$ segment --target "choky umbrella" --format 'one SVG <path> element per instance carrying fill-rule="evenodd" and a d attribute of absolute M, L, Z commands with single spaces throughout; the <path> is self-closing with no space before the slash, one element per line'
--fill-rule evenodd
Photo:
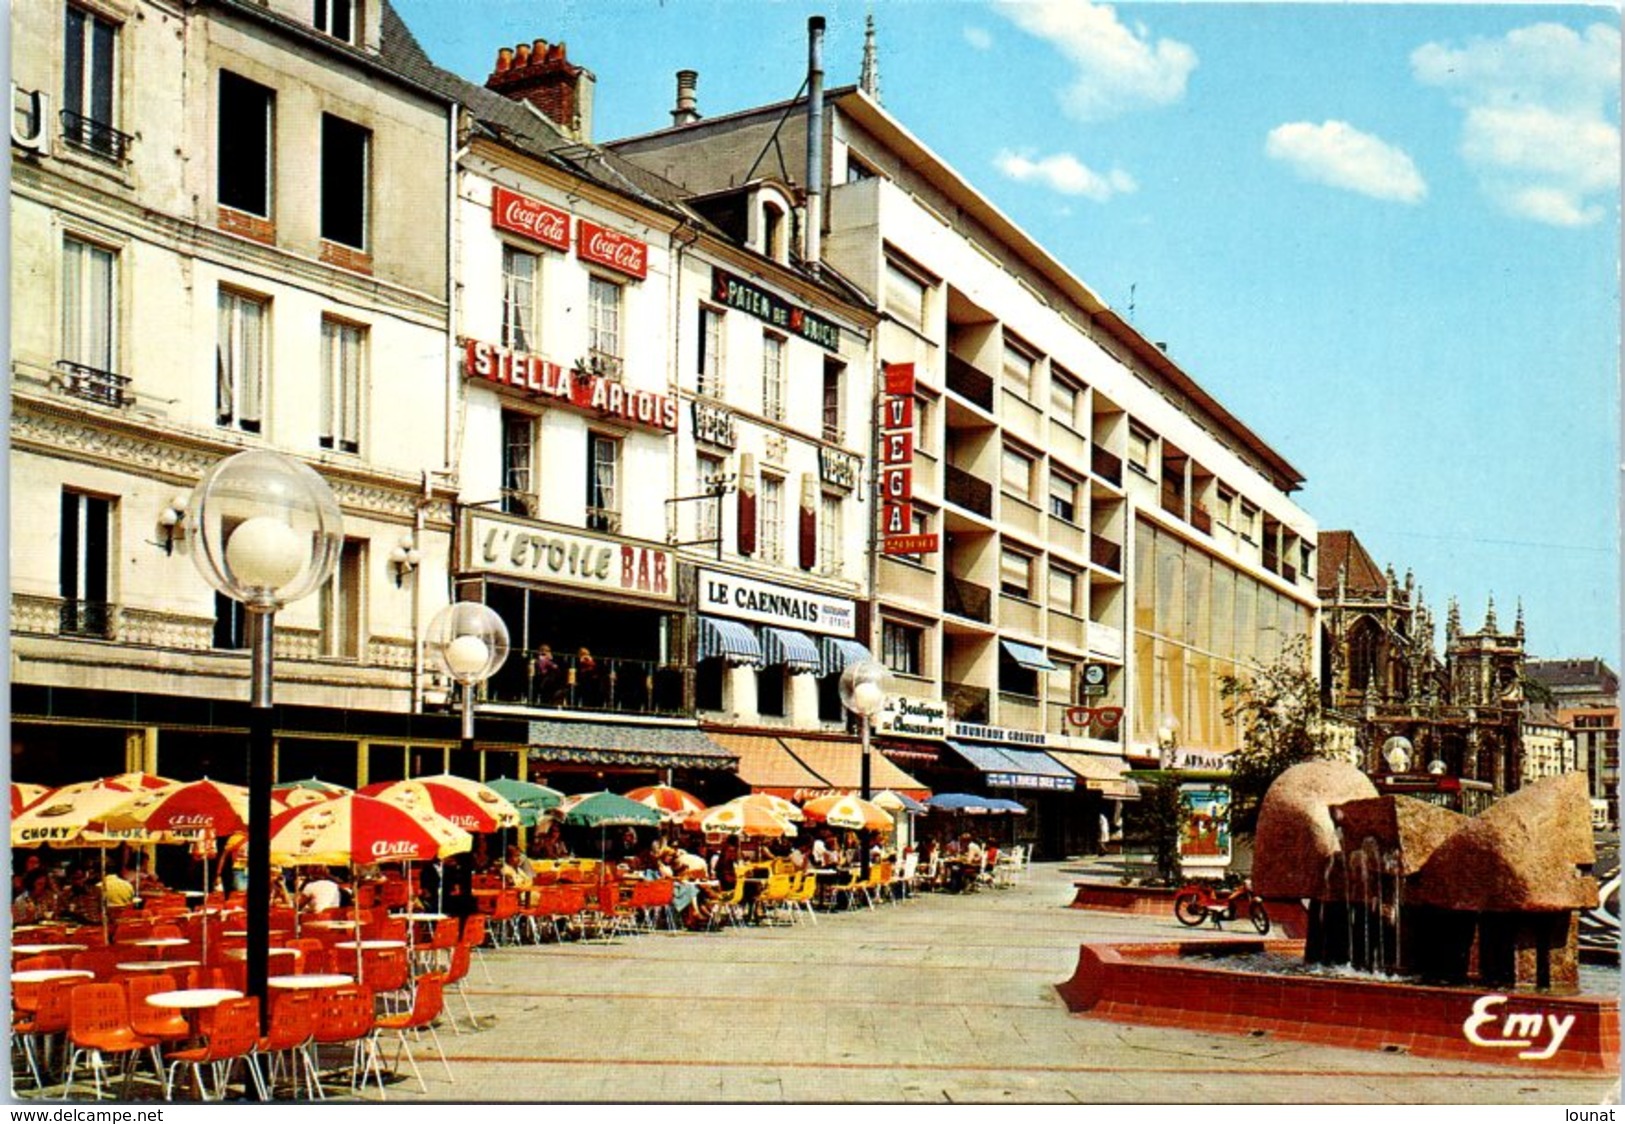
<path fill-rule="evenodd" d="M 892 816 L 872 802 L 851 794 L 820 797 L 803 804 L 803 812 L 808 820 L 821 821 L 832 827 L 852 830 L 889 832 L 895 826 Z"/>
<path fill-rule="evenodd" d="M 34 784 L 11 782 L 11 814 L 14 818 L 50 791 L 48 787 Z"/>

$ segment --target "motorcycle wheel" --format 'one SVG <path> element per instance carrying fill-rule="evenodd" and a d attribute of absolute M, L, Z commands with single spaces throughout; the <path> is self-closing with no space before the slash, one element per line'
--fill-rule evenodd
<path fill-rule="evenodd" d="M 1207 912 L 1196 892 L 1182 892 L 1174 899 L 1174 911 L 1177 918 L 1182 924 L 1192 927 L 1199 926 L 1206 918 Z"/>
<path fill-rule="evenodd" d="M 1249 918 L 1260 935 L 1267 935 L 1270 930 L 1270 920 L 1263 902 L 1255 899 L 1249 905 Z"/>

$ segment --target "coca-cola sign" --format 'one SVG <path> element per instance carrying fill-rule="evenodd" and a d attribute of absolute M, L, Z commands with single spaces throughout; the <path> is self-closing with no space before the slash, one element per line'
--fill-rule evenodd
<path fill-rule="evenodd" d="M 495 227 L 525 236 L 557 249 L 568 250 L 570 243 L 569 226 L 571 217 L 565 212 L 500 186 L 494 186 L 492 200 L 492 222 Z"/>
<path fill-rule="evenodd" d="M 641 280 L 647 276 L 648 247 L 646 243 L 582 219 L 577 221 L 577 254 L 583 259 L 602 265 Z"/>

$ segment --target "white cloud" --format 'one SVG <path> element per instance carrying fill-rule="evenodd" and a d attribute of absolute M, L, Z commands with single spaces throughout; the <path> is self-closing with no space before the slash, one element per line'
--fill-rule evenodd
<path fill-rule="evenodd" d="M 1296 122 L 1279 125 L 1267 135 L 1265 154 L 1292 167 L 1301 178 L 1381 199 L 1409 203 L 1419 202 L 1426 194 L 1426 184 L 1409 156 L 1402 150 L 1339 120 L 1320 123 Z"/>
<path fill-rule="evenodd" d="M 975 26 L 966 26 L 963 32 L 966 42 L 972 47 L 978 50 L 985 51 L 991 49 L 993 42 L 992 36 L 986 29 Z"/>
<path fill-rule="evenodd" d="M 1057 94 L 1065 113 L 1083 122 L 1101 121 L 1140 107 L 1168 105 L 1184 97 L 1187 79 L 1198 63 L 1195 51 L 1186 44 L 1168 39 L 1154 39 L 1143 25 L 1130 28 L 1121 23 L 1113 6 L 1077 0 L 999 0 L 996 9 L 1020 28 L 1050 43 L 1077 68 L 1069 85 Z"/>
<path fill-rule="evenodd" d="M 1575 226 L 1596 222 L 1605 213 L 1603 203 L 1618 191 L 1620 159 L 1620 129 L 1612 118 L 1619 94 L 1621 37 L 1618 28 L 1596 23 L 1582 33 L 1557 24 L 1543 23 L 1515 30 L 1498 39 L 1475 39 L 1459 49 L 1442 43 L 1426 43 L 1410 56 L 1417 81 L 1444 90 L 1463 111 L 1461 154 L 1489 196 L 1510 213 L 1550 225 Z"/>
<path fill-rule="evenodd" d="M 1004 150 L 995 157 L 995 166 L 1007 177 L 1023 183 L 1036 183 L 1064 195 L 1082 196 L 1098 202 L 1105 202 L 1117 195 L 1131 193 L 1138 189 L 1130 174 L 1115 168 L 1104 174 L 1095 172 L 1069 153 L 1059 153 L 1035 159 L 1028 155 Z"/>

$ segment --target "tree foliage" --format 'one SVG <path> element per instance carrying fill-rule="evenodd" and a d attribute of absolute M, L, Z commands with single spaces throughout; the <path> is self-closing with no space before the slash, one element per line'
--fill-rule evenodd
<path fill-rule="evenodd" d="M 1166 885 L 1177 885 L 1181 876 L 1180 843 L 1190 808 L 1182 798 L 1179 782 L 1173 778 L 1165 776 L 1141 787 L 1140 811 L 1146 835 L 1152 843 L 1154 858 L 1160 881 Z"/>
<path fill-rule="evenodd" d="M 1255 829 L 1258 811 L 1268 787 L 1279 775 L 1294 764 L 1324 756 L 1326 747 L 1318 680 L 1311 670 L 1311 650 L 1307 636 L 1290 640 L 1276 661 L 1241 675 L 1220 677 L 1220 691 L 1226 719 L 1236 723 L 1240 731 L 1239 747 L 1231 754 L 1232 832 L 1250 836 Z"/>

